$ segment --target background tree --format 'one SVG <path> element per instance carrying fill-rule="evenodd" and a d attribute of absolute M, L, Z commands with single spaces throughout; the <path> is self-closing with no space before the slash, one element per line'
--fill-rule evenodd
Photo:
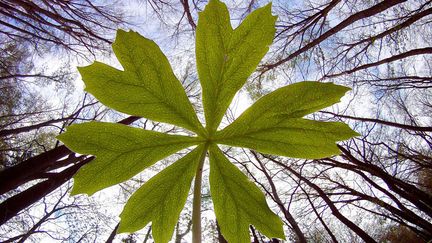
<path fill-rule="evenodd" d="M 268 156 L 251 151 L 235 150 L 225 151 L 227 155 L 236 155 L 237 163 L 266 193 L 274 209 L 284 221 L 287 238 L 297 242 L 343 242 L 380 241 L 397 242 L 402 239 L 428 242 L 432 237 L 432 189 L 431 180 L 432 162 L 431 52 L 431 25 L 432 1 L 420 0 L 351 1 L 334 0 L 312 1 L 305 0 L 294 3 L 287 1 L 273 1 L 273 14 L 278 15 L 277 32 L 271 52 L 240 95 L 238 100 L 254 100 L 278 87 L 304 80 L 315 80 L 346 85 L 352 88 L 351 97 L 338 106 L 323 112 L 313 118 L 321 120 L 342 120 L 363 135 L 340 145 L 341 156 L 317 160 L 297 160 Z M 0 128 L 2 165 L 8 168 L 0 171 L 0 211 L 2 221 L 1 232 L 7 232 L 25 214 L 32 216 L 24 209 L 31 204 L 33 208 L 50 200 L 64 182 L 68 181 L 76 170 L 91 158 L 75 155 L 52 139 L 68 124 L 90 119 L 114 119 L 118 121 L 125 117 L 108 112 L 89 97 L 64 101 L 68 109 L 51 109 L 35 88 L 46 82 L 57 83 L 64 81 L 62 74 L 75 73 L 67 68 L 62 72 L 41 72 L 33 62 L 35 56 L 45 52 L 75 53 L 90 59 L 107 49 L 116 28 L 124 24 L 119 13 L 121 4 L 94 6 L 88 1 L 7 1 L 0 5 L 0 21 L 2 34 L 0 70 L 1 90 Z M 206 1 L 151 1 L 134 2 L 146 10 L 160 30 L 158 41 L 165 44 L 170 60 L 176 59 L 175 70 L 185 86 L 190 87 L 191 99 L 197 101 L 200 95 L 194 63 L 193 37 L 199 10 L 203 10 Z M 235 23 L 256 7 L 265 5 L 267 1 L 254 0 L 228 3 Z M 166 130 L 173 129 L 134 117 L 122 121 L 136 126 Z M 4 241 L 20 235 L 34 235 L 34 223 L 26 223 L 22 231 L 5 234 Z M 217 242 L 218 234 L 216 224 L 209 215 L 207 233 Z M 118 236 L 114 239 L 145 239 L 152 228 L 148 227 L 134 236 Z M 187 231 L 188 219 L 186 211 L 179 223 L 178 236 Z M 258 242 L 270 241 L 251 228 L 251 241 Z M 94 231 L 84 232 L 84 227 L 77 235 L 87 239 L 95 239 Z M 141 179 L 122 186 L 124 190 L 148 179 L 150 175 L 142 175 Z M 103 231 L 107 239 L 116 225 L 116 219 L 111 219 L 111 225 Z M 239 114 L 234 105 L 228 119 L 233 118 Z M 7 205 L 16 205 L 11 214 Z M 47 206 L 46 216 L 53 209 Z"/>

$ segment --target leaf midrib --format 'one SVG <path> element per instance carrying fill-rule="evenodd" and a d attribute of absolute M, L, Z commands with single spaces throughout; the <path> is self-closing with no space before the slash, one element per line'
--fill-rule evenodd
<path fill-rule="evenodd" d="M 186 116 L 174 105 L 166 99 L 156 94 L 147 88 L 146 86 L 129 83 L 127 84 L 136 87 L 140 87 L 147 91 L 152 97 L 162 101 L 167 107 L 181 118 L 185 124 L 186 124 L 191 128 L 193 128 L 193 132 L 200 134 L 199 130 L 201 129 L 202 125 L 196 116 L 196 113 L 192 106 L 193 114 L 190 115 L 195 117 L 191 120 L 199 121 L 195 125 L 194 122 L 190 123 L 191 122 L 187 116 Z M 169 75 L 165 79 L 161 79 L 164 75 L 156 64 L 154 58 L 149 58 L 148 52 L 142 52 L 142 55 L 152 61 L 148 63 L 152 68 L 155 72 L 158 78 L 157 83 L 161 92 L 165 89 L 163 88 L 161 80 L 167 80 L 176 82 L 180 82 L 172 71 L 171 72 L 172 68 L 168 60 L 165 60 L 167 63 L 170 70 Z M 142 58 L 141 63 L 137 64 L 134 62 L 132 62 L 133 71 L 127 70 L 126 66 L 124 71 L 116 69 L 121 72 L 123 76 L 127 75 L 127 72 L 131 72 L 131 73 L 136 75 L 137 83 L 140 83 L 140 80 L 150 80 L 142 77 L 140 70 L 141 64 L 145 62 L 145 58 Z M 129 60 L 134 60 L 132 50 L 127 48 L 127 55 Z M 197 124 L 199 127 L 195 127 Z M 119 83 L 114 81 L 112 82 Z M 182 85 L 179 86 L 183 87 Z"/>

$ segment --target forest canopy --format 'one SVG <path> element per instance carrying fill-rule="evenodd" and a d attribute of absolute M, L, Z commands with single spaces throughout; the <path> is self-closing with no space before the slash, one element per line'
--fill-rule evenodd
<path fill-rule="evenodd" d="M 55 138 L 78 124 L 102 122 L 168 136 L 193 136 L 183 126 L 200 135 L 191 122 L 168 125 L 158 118 L 161 114 L 150 116 L 113 107 L 92 91 L 81 68 L 98 60 L 120 69 L 111 48 L 118 29 L 131 30 L 154 41 L 166 56 L 173 76 L 184 91 L 197 120 L 215 131 L 220 121 L 223 137 L 234 133 L 236 138 L 223 143 L 247 148 L 223 146 L 218 153 L 213 147 L 213 159 L 225 157 L 236 168 L 263 194 L 270 210 L 282 220 L 284 234 L 287 242 L 429 242 L 432 238 L 432 129 L 431 26 L 432 2 L 416 0 L 352 1 L 333 0 L 319 1 L 272 1 L 225 1 L 230 15 L 228 24 L 236 28 L 258 9 L 267 8 L 276 19 L 274 37 L 265 42 L 270 51 L 255 66 L 245 84 L 232 89 L 233 104 L 226 102 L 220 107 L 207 103 L 214 96 L 202 81 L 199 50 L 201 18 L 209 2 L 196 0 L 164 1 L 155 0 L 101 1 L 74 0 L 68 1 L 33 1 L 21 0 L 0 2 L 0 219 L 0 242 L 78 241 L 91 242 L 152 242 L 157 229 L 148 224 L 140 231 L 119 234 L 120 213 L 131 195 L 158 173 L 186 156 L 189 150 L 175 149 L 176 153 L 162 160 L 128 180 L 90 196 L 71 194 L 75 174 L 92 163 L 94 152 L 75 153 Z M 302 85 L 305 80 L 317 85 L 333 84 L 351 89 L 339 104 L 328 107 L 321 105 L 315 113 L 306 116 L 307 120 L 329 124 L 344 123 L 357 133 L 337 141 L 336 153 L 315 157 L 303 157 L 276 152 L 276 147 L 245 146 L 240 134 L 248 129 L 271 125 L 254 110 L 245 119 L 241 114 L 248 107 L 271 96 L 272 92 Z M 211 164 L 203 163 L 200 216 L 203 242 L 226 242 L 226 223 L 215 220 L 222 208 L 213 205 L 211 184 L 214 177 Z M 171 240 L 175 242 L 192 242 L 193 221 L 193 189 L 185 192 L 185 207 L 173 224 L 174 230 Z M 280 239 L 270 239 L 252 224 L 245 229 L 251 242 L 280 242 Z M 279 129 L 258 138 L 284 137 Z M 274 101 L 273 108 L 289 109 L 289 105 Z M 256 53 L 252 51 L 241 60 L 252 58 Z M 204 42 L 215 48 L 220 42 Z M 83 79 L 89 93 L 83 92 Z M 120 94 L 120 90 L 113 90 L 110 95 Z M 319 147 L 320 139 L 315 137 L 315 144 Z M 239 44 L 249 41 L 239 38 Z M 254 43 L 259 49 L 258 36 Z M 315 95 L 319 91 L 308 88 Z M 300 97 L 289 104 L 308 97 Z M 234 69 L 241 75 L 242 68 Z M 169 94 L 178 99 L 180 94 Z M 106 140 L 109 145 L 117 142 Z"/>

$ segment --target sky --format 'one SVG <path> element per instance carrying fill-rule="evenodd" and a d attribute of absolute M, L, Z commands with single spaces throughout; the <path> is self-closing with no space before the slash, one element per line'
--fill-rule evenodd
<path fill-rule="evenodd" d="M 126 4 L 122 5 L 123 10 L 128 14 L 130 19 L 134 24 L 131 28 L 156 42 L 167 56 L 174 70 L 178 75 L 182 73 L 187 62 L 194 61 L 194 39 L 193 35 L 185 35 L 181 36 L 177 39 L 172 38 L 172 29 L 169 29 L 159 23 L 157 16 L 153 15 L 149 5 L 142 2 L 126 1 Z M 376 106 L 377 94 L 372 92 L 366 87 L 360 87 L 352 91 L 342 98 L 342 103 L 329 109 L 342 109 L 348 106 L 352 113 L 366 117 L 375 117 L 380 108 Z M 112 201 L 112 195 L 117 195 L 119 186 L 107 189 L 95 194 L 92 199 L 108 205 L 109 211 L 114 217 L 121 211 L 122 205 L 107 203 Z M 252 102 L 252 100 L 243 88 L 235 97 L 230 107 L 233 113 L 233 117 L 238 117 Z M 38 65 L 43 66 L 49 70 L 55 70 L 62 65 L 62 56 L 54 55 L 47 55 L 37 60 Z M 54 86 L 44 87 L 45 88 L 35 87 L 43 90 L 42 94 L 55 106 L 60 102 L 62 95 L 54 91 Z M 271 91 L 287 83 L 286 78 L 282 76 L 263 84 L 266 90 Z M 70 98 L 78 100 L 80 99 L 84 86 L 78 73 L 77 78 L 73 81 L 77 91 Z M 318 75 L 312 71 L 304 76 L 297 73 L 292 77 L 289 77 L 291 81 L 302 81 L 302 79 L 309 79 L 313 80 Z M 112 56 L 98 56 L 97 60 L 119 67 L 118 63 L 113 54 Z M 159 165 L 155 165 L 155 170 L 149 169 L 145 172 L 137 176 L 138 179 L 145 180 L 155 173 L 156 169 Z M 413 60 L 416 65 L 412 67 L 417 72 L 422 69 L 428 69 L 421 60 Z M 91 61 L 79 59 L 72 60 L 72 66 L 80 66 L 89 64 Z M 329 17 L 330 25 L 334 25 L 338 23 L 338 16 Z M 238 24 L 239 17 L 232 17 L 232 23 L 234 27 Z M 234 1 L 229 3 L 233 6 L 246 3 L 243 1 Z M 381 66 L 375 71 L 380 72 L 386 71 L 386 67 Z M 165 16 L 168 21 L 175 21 L 175 16 Z M 380 54 L 386 56 L 390 55 L 388 50 Z M 355 93 L 361 99 L 356 98 L 355 102 L 352 101 Z M 211 212 L 207 212 L 209 219 L 213 217 Z M 295 4 L 302 1 L 293 1 L 292 4 Z M 421 38 L 412 40 L 421 42 Z M 235 16 L 242 15 L 239 11 Z M 301 69 L 305 67 L 300 66 L 296 68 Z"/>
<path fill-rule="evenodd" d="M 174 71 L 177 75 L 181 74 L 186 63 L 194 60 L 194 36 L 189 34 L 180 36 L 177 40 L 172 38 L 172 30 L 160 24 L 157 18 L 148 5 L 142 2 L 128 1 L 122 7 L 124 12 L 128 14 L 128 18 L 133 24 L 130 29 L 137 31 L 142 35 L 155 41 L 160 47 L 170 62 Z M 123 208 L 123 204 L 118 204 L 115 197 L 119 192 L 120 186 L 114 186 L 98 192 L 89 199 L 94 200 L 106 207 L 105 212 L 115 218 L 119 219 L 118 216 Z M 243 88 L 234 98 L 230 108 L 230 119 L 237 117 L 252 104 L 252 100 L 247 92 Z M 55 70 L 62 65 L 62 57 L 57 55 L 48 55 L 40 58 L 39 63 L 51 70 Z M 62 95 L 53 90 L 53 86 L 49 87 L 44 87 L 45 92 L 42 92 L 54 105 L 62 99 Z M 157 172 L 161 162 L 147 169 L 142 173 L 134 177 L 136 180 L 145 181 Z M 81 96 L 84 85 L 78 73 L 74 83 L 76 90 L 71 97 L 72 100 L 79 100 Z M 271 82 L 265 83 L 264 88 L 269 91 L 271 91 L 287 83 L 281 77 L 277 77 Z M 113 54 L 109 56 L 98 56 L 96 60 L 113 66 L 121 69 L 120 65 Z M 81 66 L 90 64 L 93 60 L 72 59 L 72 66 Z M 234 27 L 238 25 L 240 18 L 235 16 L 240 16 L 244 13 L 240 11 L 236 13 L 231 12 L 232 24 Z M 208 219 L 214 219 L 214 214 L 211 209 L 202 214 Z M 243 0 L 236 2 L 231 2 L 231 6 L 238 6 L 245 3 Z M 166 16 L 165 21 L 174 21 L 178 18 L 174 16 Z M 349 96 L 343 98 L 343 104 L 348 104 L 350 100 Z M 147 228 L 138 232 L 142 237 L 147 232 Z M 126 237 L 126 234 L 122 234 L 115 239 L 117 243 L 121 238 Z M 358 107 L 368 107 L 363 104 L 370 101 L 364 100 Z M 221 128 L 228 124 L 228 120 L 224 119 Z M 299 81 L 305 77 L 299 76 L 292 79 Z M 208 166 L 206 166 L 205 178 L 208 176 Z M 316 75 L 309 73 L 310 78 Z M 255 3 L 254 8 L 258 7 Z M 191 240 L 189 235 L 188 241 Z M 195 20 L 198 17 L 194 16 Z M 175 155 L 169 157 L 176 157 Z M 81 198 L 86 196 L 79 196 Z M 168 158 L 168 161 L 172 160 Z"/>

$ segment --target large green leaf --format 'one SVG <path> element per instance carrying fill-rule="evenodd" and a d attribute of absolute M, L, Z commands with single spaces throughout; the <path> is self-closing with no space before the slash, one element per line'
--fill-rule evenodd
<path fill-rule="evenodd" d="M 253 12 L 243 21 L 239 27 L 233 30 L 230 23 L 229 13 L 225 5 L 217 0 L 211 0 L 204 11 L 199 14 L 199 18 L 196 35 L 196 52 L 198 73 L 202 87 L 203 97 L 203 104 L 205 112 L 206 124 L 207 130 L 212 133 L 216 130 L 234 95 L 244 84 L 268 50 L 269 46 L 272 42 L 275 31 L 275 25 L 276 17 L 271 15 L 271 6 L 270 4 Z"/>
<path fill-rule="evenodd" d="M 83 166 L 74 177 L 74 185 L 72 194 L 86 193 L 90 195 L 99 190 L 126 180 L 137 174 L 147 167 L 164 158 L 182 149 L 199 143 L 199 139 L 194 137 L 190 137 L 171 135 L 130 127 L 120 124 L 96 122 L 87 123 L 69 126 L 66 133 L 61 134 L 57 138 L 63 142 L 69 148 L 76 152 L 83 154 L 91 154 L 96 156 L 95 160 Z"/>
<path fill-rule="evenodd" d="M 205 155 L 204 145 L 201 145 L 181 159 L 168 167 L 145 183 L 142 187 L 135 192 L 128 201 L 121 215 L 121 222 L 119 228 L 119 232 L 134 232 L 142 228 L 152 220 L 152 232 L 155 242 L 168 242 L 171 238 L 180 213 L 186 201 L 192 180 L 198 168 L 198 164 Z"/>
<path fill-rule="evenodd" d="M 105 105 L 122 112 L 151 119 L 156 121 L 165 122 L 180 126 L 199 133 L 203 132 L 202 126 L 198 119 L 194 110 L 185 93 L 184 89 L 179 81 L 175 76 L 167 59 L 156 44 L 152 41 L 143 37 L 137 33 L 132 31 L 126 32 L 122 30 L 118 30 L 116 39 L 113 45 L 113 49 L 119 61 L 123 67 L 124 71 L 119 70 L 100 62 L 96 62 L 89 66 L 78 68 L 86 85 L 86 91 L 92 94 Z"/>
<path fill-rule="evenodd" d="M 206 128 L 202 126 L 180 83 L 174 74 L 167 59 L 156 44 L 133 31 L 127 32 L 119 30 L 113 49 L 124 70 L 120 70 L 99 62 L 79 69 L 86 86 L 86 90 L 107 106 L 122 112 L 184 127 L 198 134 L 198 137 L 175 136 L 116 124 L 94 122 L 70 126 L 65 133 L 57 137 L 77 153 L 95 155 L 96 159 L 81 168 L 74 178 L 73 194 L 84 193 L 92 194 L 97 191 L 130 178 L 156 162 L 180 150 L 190 146 L 199 145 L 193 151 L 152 178 L 131 197 L 121 215 L 119 232 L 133 232 L 152 222 L 155 242 L 166 242 L 170 240 L 199 163 L 204 161 L 207 145 L 210 144 L 210 187 L 217 219 L 224 237 L 230 242 L 250 242 L 248 225 L 253 224 L 260 232 L 268 237 L 284 238 L 282 221 L 269 208 L 262 193 L 240 170 L 230 163 L 217 146 L 217 143 L 250 148 L 265 153 L 303 158 L 319 158 L 340 153 L 334 142 L 358 135 L 343 123 L 311 121 L 302 117 L 338 102 L 348 88 L 329 83 L 303 82 L 281 88 L 261 98 L 230 125 L 221 131 L 217 130 L 224 114 L 237 91 L 241 88 L 267 51 L 274 37 L 276 17 L 271 15 L 271 4 L 255 10 L 233 31 L 228 11 L 225 5 L 218 0 L 211 0 L 199 17 L 196 48 L 197 66 L 202 89 Z"/>
<path fill-rule="evenodd" d="M 262 233 L 270 238 L 279 238 L 284 239 L 283 224 L 280 218 L 270 210 L 267 204 L 263 193 L 235 166 L 228 160 L 216 145 L 210 146 L 210 185 L 211 195 L 214 205 L 215 214 L 222 233 L 226 240 L 231 243 L 250 242 L 249 225 L 253 225 Z"/>
<path fill-rule="evenodd" d="M 217 133 L 215 140 L 219 143 L 235 146 L 246 147 L 251 148 L 264 153 L 286 156 L 312 159 L 335 155 L 341 153 L 334 142 L 348 139 L 359 134 L 350 129 L 346 124 L 337 122 L 322 122 L 303 119 L 301 117 L 336 103 L 349 89 L 343 86 L 335 85 L 331 83 L 305 82 L 300 82 L 279 89 L 263 97 L 248 109 L 235 121 L 223 130 Z"/>

